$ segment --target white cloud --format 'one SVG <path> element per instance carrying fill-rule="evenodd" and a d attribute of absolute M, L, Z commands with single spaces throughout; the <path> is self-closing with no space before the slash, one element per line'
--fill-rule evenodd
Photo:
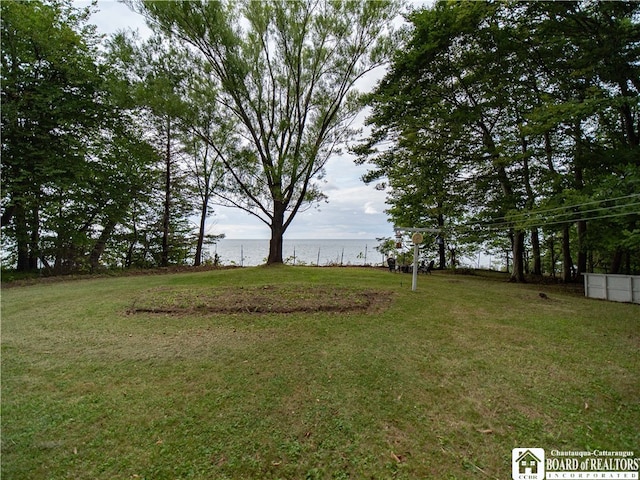
<path fill-rule="evenodd" d="M 374 207 L 373 202 L 366 202 L 364 206 L 364 213 L 367 215 L 374 215 L 379 213 L 377 209 Z"/>

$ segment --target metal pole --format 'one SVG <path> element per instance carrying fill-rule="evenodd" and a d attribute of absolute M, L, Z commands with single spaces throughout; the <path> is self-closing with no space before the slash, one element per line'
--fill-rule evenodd
<path fill-rule="evenodd" d="M 416 291 L 417 287 L 417 280 L 418 266 L 419 244 L 416 243 L 414 246 L 414 258 L 413 265 L 412 286 L 412 291 Z"/>
<path fill-rule="evenodd" d="M 414 235 L 412 236 L 412 240 L 414 244 L 414 260 L 413 264 L 412 287 L 412 291 L 416 291 L 417 287 L 418 260 L 419 252 L 419 244 L 423 242 L 423 237 L 422 232 L 429 232 L 433 233 L 440 232 L 440 229 L 426 228 L 403 227 L 395 226 L 394 228 L 396 232 L 397 236 L 400 236 L 400 231 L 414 232 Z"/>

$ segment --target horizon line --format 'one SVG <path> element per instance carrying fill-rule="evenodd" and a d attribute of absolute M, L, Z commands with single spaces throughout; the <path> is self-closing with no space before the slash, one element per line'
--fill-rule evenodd
<path fill-rule="evenodd" d="M 372 237 L 347 237 L 307 238 L 283 238 L 283 240 L 290 241 L 304 240 L 307 241 L 318 241 L 329 240 L 333 241 L 340 240 L 376 240 L 379 238 L 388 238 L 386 237 L 380 237 L 374 236 Z M 235 238 L 237 237 L 224 237 L 219 240 L 259 240 L 270 241 L 270 238 L 264 237 L 259 238 L 253 237 Z"/>

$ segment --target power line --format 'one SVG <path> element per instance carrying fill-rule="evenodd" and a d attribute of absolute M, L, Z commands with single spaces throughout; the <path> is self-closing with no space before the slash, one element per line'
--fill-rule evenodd
<path fill-rule="evenodd" d="M 640 201 L 608 206 L 602 206 L 588 210 L 580 211 L 567 211 L 567 210 L 585 206 L 634 198 L 640 198 L 640 193 L 605 199 L 596 200 L 542 210 L 522 212 L 509 217 L 497 217 L 496 220 L 504 220 L 499 222 L 485 221 L 455 225 L 443 228 L 444 231 L 449 230 L 460 232 L 469 232 L 481 229 L 488 230 L 500 230 L 506 227 L 512 227 L 518 222 L 524 223 L 526 228 L 535 227 L 541 227 L 586 221 L 620 217 L 631 215 L 640 215 L 640 210 L 615 213 L 609 213 L 605 215 L 583 216 L 589 213 L 609 212 L 613 210 L 640 206 Z M 581 218 L 560 218 L 575 215 Z M 550 212 L 561 212 L 547 216 Z"/>
<path fill-rule="evenodd" d="M 557 207 L 541 210 L 532 210 L 525 212 L 521 212 L 509 217 L 496 217 L 496 220 L 503 220 L 511 222 L 518 221 L 518 217 L 527 217 L 533 214 L 538 215 L 542 215 L 550 212 L 559 211 L 564 211 L 589 205 L 607 202 L 612 202 L 632 198 L 640 198 L 640 193 L 607 199 L 595 200 L 576 204 Z M 602 209 L 612 208 L 610 207 L 602 207 Z M 569 213 L 575 213 L 574 211 Z"/>
<path fill-rule="evenodd" d="M 515 223 L 522 223 L 528 226 L 534 226 L 540 221 L 552 221 L 562 217 L 564 217 L 609 211 L 623 208 L 627 208 L 636 206 L 640 206 L 640 202 L 634 202 L 632 203 L 600 207 L 595 209 L 579 211 L 572 211 L 555 214 L 548 217 L 540 214 L 537 212 L 531 212 L 531 215 L 521 216 L 522 218 L 509 221 L 490 223 L 491 226 L 498 227 L 511 226 Z M 636 212 L 628 212 L 624 214 L 640 213 L 640 211 Z M 567 219 L 568 221 L 573 222 L 578 220 L 572 219 Z"/>
<path fill-rule="evenodd" d="M 568 223 L 572 223 L 580 221 L 586 221 L 593 220 L 610 218 L 631 215 L 640 213 L 640 212 L 623 212 L 619 213 L 592 217 L 588 217 L 577 219 L 572 219 L 555 222 L 550 222 L 545 225 L 550 225 Z M 538 226 L 544 226 L 543 224 Z"/>
<path fill-rule="evenodd" d="M 640 212 L 621 212 L 617 213 L 612 213 L 605 215 L 601 215 L 567 219 L 561 220 L 547 219 L 540 222 L 529 223 L 526 227 L 542 227 L 554 225 L 558 225 L 583 221 L 597 220 L 611 218 L 640 214 Z M 507 222 L 496 224 L 492 224 L 484 222 L 479 222 L 475 224 L 458 225 L 446 228 L 445 230 L 453 230 L 459 232 L 469 232 L 481 229 L 488 230 L 501 230 L 507 227 L 513 226 L 513 222 Z M 603 208 L 601 209 L 593 210 L 593 212 L 607 210 L 607 208 Z M 585 212 L 571 212 L 574 213 L 587 213 Z M 640 203 L 635 203 L 632 205 L 640 205 Z M 627 204 L 619 207 L 629 206 Z"/>

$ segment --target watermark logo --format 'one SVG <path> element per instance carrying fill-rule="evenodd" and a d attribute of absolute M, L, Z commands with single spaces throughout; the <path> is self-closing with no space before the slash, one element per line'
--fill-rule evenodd
<path fill-rule="evenodd" d="M 598 450 L 585 451 L 577 450 L 570 450 L 564 451 L 553 449 L 545 454 L 545 450 L 541 448 L 514 448 L 512 452 L 512 480 L 640 480 L 640 458 L 636 457 L 633 451 L 623 450 L 618 451 Z"/>
<path fill-rule="evenodd" d="M 541 448 L 516 448 L 512 450 L 512 476 L 513 480 L 544 480 L 545 476 L 545 451 Z"/>

